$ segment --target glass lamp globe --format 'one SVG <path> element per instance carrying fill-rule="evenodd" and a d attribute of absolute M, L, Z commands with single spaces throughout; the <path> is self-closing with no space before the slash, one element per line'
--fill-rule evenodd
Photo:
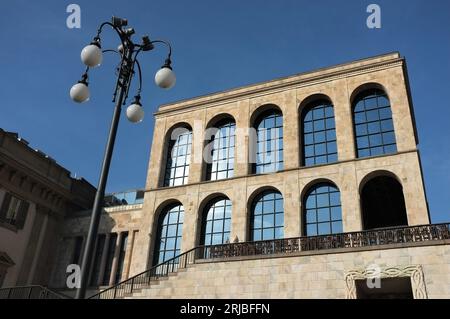
<path fill-rule="evenodd" d="M 71 87 L 70 92 L 70 96 L 73 101 L 78 103 L 82 103 L 88 101 L 90 97 L 90 94 L 88 86 L 84 83 L 80 82 L 76 84 Z"/>
<path fill-rule="evenodd" d="M 95 67 L 99 66 L 102 62 L 102 58 L 103 56 L 102 51 L 100 47 L 94 44 L 90 44 L 82 49 L 81 54 L 81 59 L 84 64 L 89 67 Z"/>
<path fill-rule="evenodd" d="M 137 123 L 142 122 L 142 121 L 144 117 L 144 112 L 143 108 L 140 104 L 136 103 L 133 103 L 128 107 L 126 111 L 126 115 L 129 121 L 133 123 Z"/>
<path fill-rule="evenodd" d="M 163 67 L 156 73 L 155 78 L 155 82 L 159 87 L 164 89 L 168 89 L 172 88 L 175 84 L 176 82 L 176 78 L 175 74 L 170 67 Z"/>

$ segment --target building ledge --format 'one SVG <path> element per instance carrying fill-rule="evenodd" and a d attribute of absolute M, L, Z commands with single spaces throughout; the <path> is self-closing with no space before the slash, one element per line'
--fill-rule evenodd
<path fill-rule="evenodd" d="M 369 251 L 400 249 L 429 246 L 433 246 L 450 245 L 450 239 L 446 239 L 444 240 L 440 240 L 425 242 L 404 243 L 394 244 L 389 244 L 376 246 L 366 247 L 341 248 L 307 251 L 287 253 L 288 254 L 277 254 L 261 255 L 245 256 L 229 257 L 209 259 L 200 259 L 196 260 L 196 264 L 228 262 L 268 259 L 283 258 L 300 257 L 324 255 L 337 254 L 351 253 Z"/>

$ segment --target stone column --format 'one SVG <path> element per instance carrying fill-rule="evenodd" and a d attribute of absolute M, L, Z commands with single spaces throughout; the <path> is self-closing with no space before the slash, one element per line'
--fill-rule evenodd
<path fill-rule="evenodd" d="M 107 259 L 109 245 L 110 237 L 110 233 L 106 233 L 105 236 L 105 241 L 104 245 L 101 259 L 99 275 L 97 284 L 100 286 L 103 284 L 103 278 L 104 276 Z"/>
<path fill-rule="evenodd" d="M 283 113 L 283 142 L 284 169 L 299 168 L 299 124 L 298 107 L 296 98 L 296 94 L 295 90 L 291 90 L 283 94 L 280 107 L 282 107 Z"/>
<path fill-rule="evenodd" d="M 287 174 L 284 180 L 283 192 L 284 210 L 284 237 L 286 238 L 299 237 L 301 234 L 300 205 L 300 194 L 299 187 L 298 174 Z"/>
<path fill-rule="evenodd" d="M 204 165 L 203 157 L 203 153 L 205 142 L 205 125 L 204 120 L 206 112 L 203 111 L 202 113 L 196 111 L 196 115 L 199 116 L 193 120 L 193 124 L 191 153 L 189 173 L 188 184 L 196 183 L 202 181 L 203 173 L 203 163 Z"/>
<path fill-rule="evenodd" d="M 416 142 L 412 115 L 407 92 L 402 68 L 398 67 L 390 72 L 389 76 L 386 80 L 386 90 L 390 100 L 397 147 L 399 152 L 417 149 L 416 148 Z"/>
<path fill-rule="evenodd" d="M 91 261 L 91 264 L 89 265 L 88 280 L 88 285 L 89 287 L 92 279 L 93 271 L 95 263 L 95 259 L 98 247 L 99 239 L 100 234 L 97 234 L 97 235 L 94 246 L 93 253 Z"/>
<path fill-rule="evenodd" d="M 111 273 L 109 282 L 109 286 L 111 286 L 115 284 L 115 279 L 117 271 L 120 254 L 120 250 L 121 242 L 123 236 L 122 235 L 123 233 L 119 232 L 121 233 L 118 233 L 115 249 L 114 253 L 114 257 L 112 263 Z"/>
<path fill-rule="evenodd" d="M 403 154 L 404 159 L 402 167 L 401 180 L 406 207 L 408 224 L 409 226 L 429 224 L 431 222 L 429 218 L 428 208 L 424 186 L 422 178 L 418 153 Z"/>
<path fill-rule="evenodd" d="M 341 205 L 343 225 L 343 232 L 361 231 L 363 227 L 362 225 L 361 208 L 360 202 L 359 185 L 355 171 L 355 163 L 344 163 L 339 168 L 339 174 L 340 178 L 339 183 L 339 187 L 341 199 Z"/>
<path fill-rule="evenodd" d="M 235 120 L 236 120 L 235 154 L 234 176 L 245 176 L 249 174 L 250 165 L 249 164 L 249 131 L 250 127 L 249 112 L 249 100 L 245 100 L 243 101 L 237 102 L 238 106 L 238 115 Z"/>
<path fill-rule="evenodd" d="M 124 274 L 126 279 L 130 278 L 129 277 L 133 252 L 135 238 L 137 233 L 138 233 L 138 230 L 131 230 L 129 233 L 127 246 L 126 248 L 126 252 L 124 260 Z"/>
<path fill-rule="evenodd" d="M 146 188 L 149 189 L 154 189 L 158 187 L 160 182 L 164 177 L 160 175 L 164 173 L 164 167 L 160 166 L 165 164 L 165 158 L 166 154 L 163 154 L 165 142 L 165 120 L 156 118 L 155 122 L 153 139 L 149 164 L 147 175 Z"/>
<path fill-rule="evenodd" d="M 338 155 L 338 160 L 341 161 L 350 160 L 355 158 L 355 141 L 353 125 L 353 120 L 352 109 L 350 99 L 350 93 L 348 92 L 346 80 L 337 80 L 333 82 L 332 93 L 333 93 L 331 97 L 334 104 L 335 123 Z"/>
<path fill-rule="evenodd" d="M 243 179 L 239 179 L 233 182 L 232 189 L 232 212 L 231 225 L 230 242 L 233 242 L 236 237 L 242 242 L 247 240 L 248 219 L 247 202 L 247 182 L 245 178 Z"/>
<path fill-rule="evenodd" d="M 186 194 L 185 198 L 183 202 L 185 211 L 183 225 L 181 249 L 181 253 L 188 251 L 196 246 L 198 222 L 200 212 L 198 210 L 199 206 L 198 197 L 198 186 L 191 186 L 190 194 Z M 194 190 L 192 187 L 196 187 Z"/>

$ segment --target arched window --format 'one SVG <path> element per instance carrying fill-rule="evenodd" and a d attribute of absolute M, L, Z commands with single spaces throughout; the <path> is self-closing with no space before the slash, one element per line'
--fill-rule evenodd
<path fill-rule="evenodd" d="M 332 163 L 337 161 L 337 151 L 335 125 L 334 112 L 333 105 L 329 102 L 325 100 L 321 100 L 312 103 L 306 106 L 302 113 L 303 143 L 303 165 L 310 166 L 320 164 Z"/>
<path fill-rule="evenodd" d="M 208 161 L 206 175 L 207 173 L 206 180 L 218 180 L 233 177 L 234 169 L 235 129 L 235 121 L 227 119 L 216 124 L 216 128 L 217 130 L 211 139 L 210 145 L 211 149 L 211 157 L 207 159 Z"/>
<path fill-rule="evenodd" d="M 182 236 L 182 232 L 184 217 L 184 209 L 182 205 L 178 204 L 178 205 L 168 207 L 159 217 L 156 241 L 155 242 L 154 265 L 161 263 L 179 255 L 181 246 Z"/>
<path fill-rule="evenodd" d="M 283 196 L 278 192 L 269 190 L 261 193 L 254 199 L 251 207 L 250 228 L 250 235 L 252 241 L 270 240 L 275 239 L 280 239 L 284 237 L 284 217 Z"/>
<path fill-rule="evenodd" d="M 202 228 L 201 245 L 217 245 L 225 243 L 230 242 L 231 214 L 232 205 L 230 200 L 226 198 L 217 198 L 209 203 L 206 207 L 203 214 L 202 224 Z"/>
<path fill-rule="evenodd" d="M 189 169 L 191 153 L 192 135 L 192 130 L 189 128 L 176 128 L 168 138 L 170 139 L 168 146 L 165 174 L 164 181 L 164 186 L 174 186 L 183 185 L 188 183 Z"/>
<path fill-rule="evenodd" d="M 355 129 L 355 133 L 357 153 L 358 158 L 374 156 L 393 153 L 397 152 L 396 142 L 391 109 L 389 100 L 386 94 L 380 89 L 371 89 L 360 93 L 356 98 L 353 104 L 353 114 Z"/>
<path fill-rule="evenodd" d="M 395 178 L 388 176 L 379 176 L 373 178 L 366 183 L 365 184 L 361 191 L 361 202 L 364 230 L 388 227 L 401 226 L 407 226 L 408 224 L 406 208 L 402 186 Z"/>
<path fill-rule="evenodd" d="M 263 113 L 255 122 L 255 126 L 257 138 L 256 153 L 256 163 L 252 172 L 257 174 L 275 172 L 283 169 L 283 116 L 280 111 L 272 109 Z"/>
<path fill-rule="evenodd" d="M 311 236 L 343 233 L 340 193 L 337 187 L 330 183 L 320 183 L 311 187 L 306 194 L 303 201 L 304 213 L 304 231 L 306 236 Z"/>

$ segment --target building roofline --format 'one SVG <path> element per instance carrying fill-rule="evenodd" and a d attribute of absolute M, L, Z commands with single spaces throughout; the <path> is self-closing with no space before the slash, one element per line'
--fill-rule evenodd
<path fill-rule="evenodd" d="M 390 63 L 404 60 L 398 51 L 394 51 L 389 53 L 383 54 L 361 59 L 312 70 L 270 80 L 242 86 L 212 93 L 181 100 L 161 105 L 158 110 L 154 115 L 156 116 L 186 108 L 200 104 L 210 104 L 251 94 L 278 88 L 280 86 L 288 86 L 334 76 L 336 73 L 347 72 L 359 69 L 364 69 L 373 65 Z"/>

